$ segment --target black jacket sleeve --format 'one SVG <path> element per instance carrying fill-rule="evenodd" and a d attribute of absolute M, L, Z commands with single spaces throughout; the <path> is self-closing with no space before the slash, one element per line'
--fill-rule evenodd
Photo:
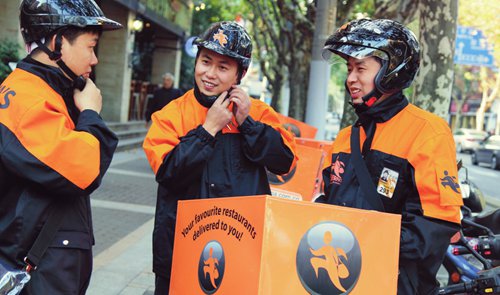
<path fill-rule="evenodd" d="M 195 129 L 190 131 L 184 136 L 180 138 L 180 143 L 176 145 L 174 149 L 166 155 L 156 174 L 156 179 L 159 183 L 168 187 L 179 189 L 183 189 L 194 183 L 198 183 L 205 167 L 214 149 L 215 142 L 215 138 L 210 134 L 200 125 Z"/>
<path fill-rule="evenodd" d="M 251 161 L 266 167 L 270 171 L 275 174 L 284 174 L 289 171 L 294 159 L 294 155 L 290 149 L 284 143 L 280 133 L 269 125 L 253 120 L 249 115 L 246 120 L 238 127 L 245 140 L 244 151 L 245 156 Z"/>

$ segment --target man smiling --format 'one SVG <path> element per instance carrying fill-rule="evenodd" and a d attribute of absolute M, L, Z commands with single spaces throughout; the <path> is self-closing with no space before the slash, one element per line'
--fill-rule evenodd
<path fill-rule="evenodd" d="M 285 174 L 291 170 L 296 160 L 293 136 L 282 127 L 274 110 L 259 100 L 251 99 L 239 85 L 250 64 L 252 46 L 250 37 L 243 27 L 233 22 L 220 22 L 212 25 L 195 43 L 199 48 L 194 70 L 195 82 L 194 88 L 152 116 L 152 125 L 145 139 L 143 147 L 159 184 L 153 238 L 153 270 L 156 275 L 156 285 L 155 294 L 168 295 L 171 267 L 177 204 L 177 200 L 252 195 L 270 194 L 270 189 L 265 169 L 277 174 Z"/>

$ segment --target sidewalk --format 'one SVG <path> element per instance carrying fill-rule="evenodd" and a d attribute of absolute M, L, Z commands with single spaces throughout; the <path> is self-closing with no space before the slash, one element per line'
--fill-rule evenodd
<path fill-rule="evenodd" d="M 152 171 L 147 162 L 142 149 L 116 153 L 100 188 L 91 196 L 96 244 L 94 248 L 94 268 L 87 294 L 92 295 L 152 295 L 154 290 L 154 275 L 151 270 L 152 266 L 152 235 L 157 185 Z"/>

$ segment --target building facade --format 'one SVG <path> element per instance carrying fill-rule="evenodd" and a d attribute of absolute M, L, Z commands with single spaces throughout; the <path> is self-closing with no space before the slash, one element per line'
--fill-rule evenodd
<path fill-rule="evenodd" d="M 100 63 L 94 68 L 94 79 L 103 96 L 103 109 L 101 114 L 106 121 L 125 122 L 131 120 L 141 120 L 144 113 L 144 109 L 148 96 L 162 80 L 161 75 L 166 72 L 172 72 L 176 78 L 175 85 L 178 85 L 183 45 L 190 31 L 192 12 L 192 0 L 95 0 L 106 16 L 121 23 L 125 29 L 105 33 L 101 38 L 96 53 Z M 8 39 L 19 43 L 19 54 L 21 58 L 25 56 L 24 45 L 19 27 L 19 10 L 20 0 L 1 0 L 0 5 L 0 40 Z"/>

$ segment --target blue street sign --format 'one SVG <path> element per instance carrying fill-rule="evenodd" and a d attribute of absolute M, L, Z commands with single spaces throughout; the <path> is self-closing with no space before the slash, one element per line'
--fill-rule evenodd
<path fill-rule="evenodd" d="M 488 42 L 480 30 L 470 27 L 457 26 L 457 31 L 455 48 L 454 63 L 459 64 L 483 66 L 494 68 L 493 47 Z"/>

